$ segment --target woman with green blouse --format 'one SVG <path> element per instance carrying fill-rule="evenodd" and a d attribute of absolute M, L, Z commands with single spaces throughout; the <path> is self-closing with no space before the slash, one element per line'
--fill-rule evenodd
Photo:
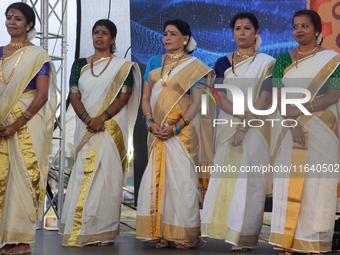
<path fill-rule="evenodd" d="M 278 88 L 278 104 L 282 117 L 293 127 L 283 127 L 275 134 L 276 142 L 273 158 L 275 167 L 284 166 L 291 170 L 284 173 L 280 172 L 274 172 L 273 190 L 273 209 L 271 227 L 271 233 L 269 241 L 276 248 L 281 249 L 280 255 L 288 255 L 296 252 L 312 254 L 320 254 L 331 250 L 337 199 L 337 189 L 339 173 L 335 170 L 338 160 L 339 145 L 338 136 L 340 86 L 339 82 L 340 72 L 340 55 L 335 52 L 321 47 L 322 38 L 321 33 L 322 28 L 320 16 L 316 12 L 309 10 L 297 11 L 293 18 L 293 36 L 299 45 L 296 49 L 282 53 L 278 56 L 273 73 L 273 86 Z M 312 115 L 304 115 L 298 107 L 290 105 L 286 105 L 286 115 L 282 114 L 280 98 L 282 88 L 305 88 L 311 93 L 311 99 L 303 105 Z M 286 98 L 299 99 L 305 96 L 301 93 L 288 93 Z"/>
<path fill-rule="evenodd" d="M 60 227 L 60 233 L 64 235 L 62 244 L 69 246 L 82 246 L 90 244 L 96 244 L 103 245 L 113 243 L 119 232 L 119 225 L 124 174 L 127 167 L 129 151 L 131 150 L 133 129 L 137 115 L 140 98 L 140 82 L 141 78 L 139 69 L 136 64 L 113 55 L 117 30 L 115 25 L 109 20 L 98 20 L 92 28 L 92 36 L 95 53 L 90 57 L 77 60 L 73 63 L 70 81 L 70 93 L 71 103 L 78 117 L 76 121 L 76 131 L 74 136 L 75 152 L 75 161 L 69 183 L 65 200 Z"/>

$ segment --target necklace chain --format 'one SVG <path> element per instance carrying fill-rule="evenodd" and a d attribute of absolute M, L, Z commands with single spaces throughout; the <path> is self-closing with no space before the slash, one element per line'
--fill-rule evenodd
<path fill-rule="evenodd" d="M 3 83 L 8 84 L 12 78 L 17 67 L 20 61 L 22 56 L 24 53 L 24 51 L 22 51 L 19 56 L 15 64 L 13 69 L 12 70 L 8 79 L 5 79 L 3 75 L 3 69 L 4 63 L 5 55 L 3 52 L 2 58 L 0 64 L 0 78 Z"/>
<path fill-rule="evenodd" d="M 165 55 L 165 57 L 162 67 L 160 76 L 161 80 L 161 83 L 164 88 L 167 84 L 168 79 L 172 71 L 179 63 L 179 62 L 185 54 L 184 50 L 183 52 L 179 53 L 181 54 L 177 54 L 175 55 L 179 55 L 181 56 L 175 58 L 179 58 L 178 59 L 176 63 L 170 70 L 167 74 L 164 80 L 164 83 L 163 80 L 163 74 L 164 66 L 166 65 L 166 61 L 168 57 L 168 54 Z"/>
<path fill-rule="evenodd" d="M 249 65 L 255 60 L 257 53 L 257 52 L 256 50 L 254 54 L 252 53 L 250 53 L 240 56 L 241 54 L 237 51 L 235 52 L 233 52 L 232 57 L 232 71 L 236 77 L 237 76 L 238 76 L 235 71 L 235 54 L 243 58 L 246 58 L 246 57 L 242 57 L 246 55 L 252 54 L 249 56 L 247 56 L 248 59 L 248 57 L 253 56 L 253 58 L 251 62 L 250 61 Z"/>
<path fill-rule="evenodd" d="M 310 51 L 306 52 L 302 52 L 298 49 L 300 48 L 296 48 L 297 53 L 296 60 L 296 68 L 298 68 L 299 54 L 304 56 L 307 55 L 311 54 L 313 53 L 312 57 L 314 57 L 318 50 L 318 47 L 320 46 L 316 46 L 315 48 Z"/>
<path fill-rule="evenodd" d="M 93 65 L 93 59 L 92 57 L 91 64 L 91 72 L 92 76 L 96 77 L 100 77 L 107 68 L 111 61 L 113 57 L 113 55 L 112 53 L 108 62 L 104 68 L 98 75 L 94 74 Z"/>

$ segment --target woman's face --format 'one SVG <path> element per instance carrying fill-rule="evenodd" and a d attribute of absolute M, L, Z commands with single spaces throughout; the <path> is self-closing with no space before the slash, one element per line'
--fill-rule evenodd
<path fill-rule="evenodd" d="M 188 42 L 189 38 L 189 36 L 188 35 L 184 36 L 181 33 L 177 28 L 177 27 L 173 25 L 169 25 L 165 28 L 163 42 L 166 50 L 170 53 L 178 53 L 184 51 L 184 41 Z"/>
<path fill-rule="evenodd" d="M 100 50 L 105 50 L 110 49 L 111 45 L 114 43 L 116 38 L 111 38 L 111 34 L 109 30 L 106 26 L 98 26 L 94 29 L 93 36 L 93 45 L 95 49 Z"/>
<path fill-rule="evenodd" d="M 27 34 L 27 29 L 28 29 L 34 24 L 27 24 L 27 21 L 25 17 L 20 10 L 15 9 L 11 8 L 8 12 L 6 16 L 6 20 L 5 24 L 8 32 L 11 37 L 19 37 L 25 34 Z"/>
<path fill-rule="evenodd" d="M 237 19 L 235 23 L 234 30 L 234 38 L 239 48 L 245 48 L 254 47 L 256 36 L 258 32 L 259 31 L 255 31 L 255 29 L 251 21 L 247 18 L 242 18 L 244 19 Z"/>
<path fill-rule="evenodd" d="M 310 17 L 306 15 L 302 15 L 294 17 L 293 22 L 293 34 L 294 38 L 298 43 L 303 45 L 311 43 L 315 43 L 316 41 L 315 34 L 319 31 L 315 31 L 314 25 L 311 21 Z"/>

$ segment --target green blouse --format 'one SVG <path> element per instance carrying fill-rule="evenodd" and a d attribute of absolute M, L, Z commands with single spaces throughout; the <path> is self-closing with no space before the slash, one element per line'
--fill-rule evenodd
<path fill-rule="evenodd" d="M 280 88 L 284 87 L 284 86 L 281 81 L 283 77 L 283 73 L 285 69 L 293 63 L 290 55 L 289 52 L 284 52 L 279 54 L 276 61 L 274 68 L 272 77 L 273 79 L 273 87 Z M 328 90 L 334 89 L 340 91 L 340 65 L 339 65 L 329 78 L 333 78 L 335 79 L 330 79 L 321 87 L 316 96 L 320 96 L 326 94 Z"/>
<path fill-rule="evenodd" d="M 69 82 L 70 90 L 70 94 L 81 94 L 78 86 L 81 70 L 87 63 L 86 58 L 80 58 L 82 59 L 75 60 L 73 64 L 71 69 L 71 73 Z M 131 69 L 119 93 L 120 94 L 132 94 L 133 78 L 132 70 Z"/>

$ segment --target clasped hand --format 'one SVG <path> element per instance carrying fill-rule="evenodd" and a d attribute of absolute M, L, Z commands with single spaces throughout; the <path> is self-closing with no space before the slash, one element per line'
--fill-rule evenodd
<path fill-rule="evenodd" d="M 14 124 L 12 124 L 6 127 L 0 127 L 0 137 L 3 137 L 7 139 L 11 138 L 17 131 L 18 129 L 16 125 Z"/>
<path fill-rule="evenodd" d="M 84 122 L 87 126 L 87 130 L 92 133 L 96 133 L 100 131 L 105 131 L 105 126 L 103 125 L 104 121 L 98 117 L 93 118 L 87 117 Z"/>
<path fill-rule="evenodd" d="M 173 126 L 162 127 L 164 128 L 162 129 L 158 124 L 154 123 L 153 123 L 150 128 L 152 133 L 158 138 L 164 140 L 165 140 L 173 136 L 174 135 L 173 130 Z"/>

